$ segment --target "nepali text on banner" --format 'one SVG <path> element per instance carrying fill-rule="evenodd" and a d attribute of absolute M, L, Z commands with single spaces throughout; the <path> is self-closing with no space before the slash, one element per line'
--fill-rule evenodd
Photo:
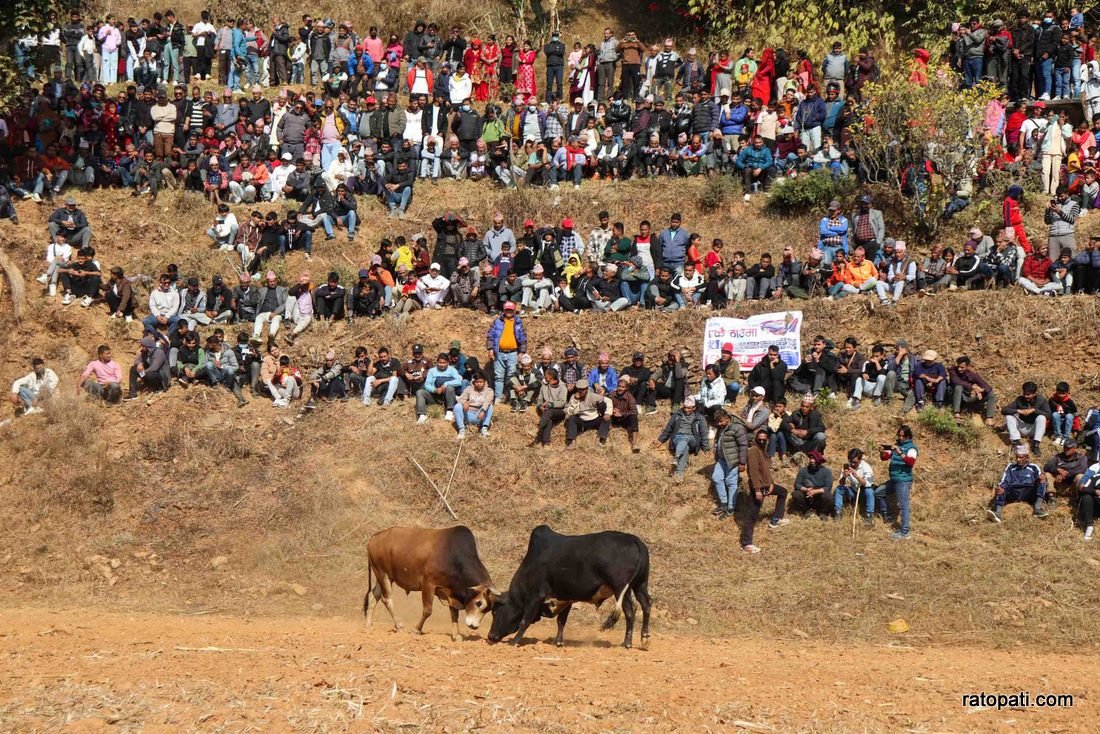
<path fill-rule="evenodd" d="M 743 371 L 751 370 L 766 354 L 769 346 L 774 345 L 778 346 L 781 358 L 791 370 L 797 368 L 801 362 L 801 330 L 803 315 L 801 310 L 760 314 L 746 318 L 716 317 L 708 319 L 705 326 L 703 353 L 703 365 L 715 363 L 721 359 L 723 345 L 732 345 L 733 356 Z"/>

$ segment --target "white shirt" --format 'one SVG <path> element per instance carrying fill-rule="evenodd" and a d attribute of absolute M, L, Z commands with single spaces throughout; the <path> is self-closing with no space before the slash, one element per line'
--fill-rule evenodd
<path fill-rule="evenodd" d="M 214 228 L 216 233 L 219 237 L 228 237 L 233 229 L 237 227 L 238 223 L 234 214 L 231 212 L 225 215 L 225 219 L 221 222 L 216 223 Z"/>
<path fill-rule="evenodd" d="M 211 33 L 216 33 L 216 30 L 212 24 L 200 21 L 192 27 L 191 33 L 194 38 L 194 43 L 197 48 L 205 46 L 207 38 L 200 34 Z"/>
<path fill-rule="evenodd" d="M 403 139 L 412 141 L 414 144 L 418 144 L 422 141 L 423 135 L 422 124 L 423 110 L 419 110 L 414 113 L 406 111 L 406 125 L 403 134 Z M 413 94 L 419 93 L 414 90 Z"/>
<path fill-rule="evenodd" d="M 272 195 L 272 201 L 276 201 L 284 195 L 282 189 L 285 185 L 290 173 L 294 170 L 294 166 L 291 162 L 284 161 L 284 165 L 277 166 L 271 173 L 269 179 L 271 185 Z"/>
<path fill-rule="evenodd" d="M 472 96 L 472 82 L 469 75 L 465 75 L 460 79 L 456 76 L 452 76 L 449 82 L 450 100 L 452 104 L 456 105 L 460 104 L 466 99 Z"/>
<path fill-rule="evenodd" d="M 447 292 L 450 285 L 450 281 L 441 275 L 432 276 L 429 271 L 429 274 L 419 278 L 416 287 L 416 293 L 422 303 L 425 307 L 432 306 L 437 303 L 441 303 Z"/>
<path fill-rule="evenodd" d="M 12 385 L 12 394 L 18 394 L 21 388 L 27 388 L 36 398 L 44 389 L 46 393 L 52 392 L 58 386 L 59 380 L 57 375 L 51 368 L 45 368 L 41 380 L 34 370 L 25 376 L 14 381 Z"/>
<path fill-rule="evenodd" d="M 842 481 L 845 485 L 854 489 L 858 486 L 865 488 L 873 487 L 873 470 L 869 464 L 865 461 L 861 460 L 858 466 L 848 475 L 843 474 L 843 468 L 849 468 L 847 464 L 841 469 Z"/>
<path fill-rule="evenodd" d="M 56 260 L 63 262 L 68 262 L 71 258 L 73 247 L 67 243 L 50 243 L 47 247 L 45 258 L 47 263 L 52 263 Z"/>

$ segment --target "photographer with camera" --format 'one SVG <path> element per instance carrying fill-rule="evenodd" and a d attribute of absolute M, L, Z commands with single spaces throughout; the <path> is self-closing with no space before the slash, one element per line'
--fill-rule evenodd
<path fill-rule="evenodd" d="M 911 427 L 903 424 L 897 430 L 895 444 L 880 444 L 880 459 L 888 462 L 888 481 L 875 489 L 876 510 L 887 522 L 893 524 L 888 510 L 887 497 L 891 494 L 895 496 L 900 517 L 900 528 L 889 536 L 894 540 L 907 540 L 910 535 L 910 503 L 913 478 L 913 468 L 918 456 L 918 450 L 914 442 Z"/>

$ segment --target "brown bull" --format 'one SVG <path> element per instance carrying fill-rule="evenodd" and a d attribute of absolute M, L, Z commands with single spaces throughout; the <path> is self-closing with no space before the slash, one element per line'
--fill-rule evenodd
<path fill-rule="evenodd" d="M 423 634 L 423 625 L 432 613 L 433 598 L 437 597 L 450 609 L 453 639 L 460 639 L 458 624 L 459 609 L 465 611 L 465 624 L 472 629 L 477 629 L 484 615 L 490 611 L 495 591 L 489 574 L 479 557 L 474 536 L 465 525 L 442 529 L 429 529 L 394 527 L 375 533 L 368 542 L 368 589 L 363 606 L 367 626 L 371 625 L 374 609 L 369 606 L 371 594 L 385 605 L 394 622 L 395 631 L 403 628 L 394 615 L 391 584 L 408 592 L 421 591 L 423 613 L 415 631 Z M 377 579 L 372 584 L 371 575 Z"/>

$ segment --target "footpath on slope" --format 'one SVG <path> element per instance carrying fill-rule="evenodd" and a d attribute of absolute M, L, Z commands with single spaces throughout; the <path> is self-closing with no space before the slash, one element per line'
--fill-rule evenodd
<path fill-rule="evenodd" d="M 445 634 L 449 617 L 438 604 L 423 636 L 391 631 L 383 608 L 368 631 L 360 618 L 247 618 L 223 616 L 135 615 L 32 608 L 0 609 L 0 650 L 7 674 L 0 678 L 0 729 L 8 731 L 471 731 L 812 731 L 1086 731 L 1100 714 L 1092 688 L 1100 670 L 1093 656 L 1049 654 L 1029 648 L 1010 653 L 972 648 L 914 648 L 903 643 L 841 647 L 815 643 L 748 639 L 715 640 L 655 634 L 648 650 L 618 648 L 623 628 L 603 634 L 590 625 L 570 624 L 564 649 L 549 644 L 555 626 L 546 620 L 531 629 L 535 641 L 518 648 L 484 642 L 485 629 L 458 643 Z M 1073 694 L 1072 708 L 1003 708 L 965 706 L 963 693 Z M 410 603 L 402 599 L 399 616 L 411 627 Z"/>

